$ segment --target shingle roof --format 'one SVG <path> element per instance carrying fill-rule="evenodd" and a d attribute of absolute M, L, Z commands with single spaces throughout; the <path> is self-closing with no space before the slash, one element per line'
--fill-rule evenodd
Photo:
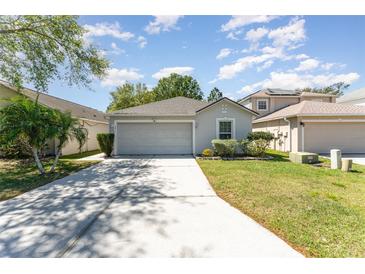
<path fill-rule="evenodd" d="M 255 123 L 273 120 L 280 119 L 285 117 L 306 116 L 360 116 L 365 116 L 365 107 L 363 106 L 350 105 L 342 104 L 321 102 L 309 101 L 303 101 L 299 103 L 289 106 L 267 115 L 257 119 L 253 121 Z"/>
<path fill-rule="evenodd" d="M 108 113 L 112 115 L 118 114 L 130 116 L 184 116 L 190 116 L 195 115 L 196 111 L 209 105 L 210 103 L 203 101 L 199 101 L 194 99 L 183 97 L 176 97 L 164 100 L 150 103 L 134 107 L 127 108 L 116 111 Z"/>
<path fill-rule="evenodd" d="M 70 112 L 74 117 L 81 118 L 103 122 L 107 122 L 106 118 L 105 113 L 92 108 L 75 103 L 53 96 L 44 93 L 40 93 L 39 100 L 40 103 L 51 108 L 59 110 L 65 112 Z M 19 91 L 14 87 L 7 82 L 0 80 L 0 85 L 1 85 L 24 95 L 33 100 L 35 100 L 37 93 L 36 91 L 26 88 L 24 88 Z"/>
<path fill-rule="evenodd" d="M 365 88 L 363 88 L 347 93 L 341 97 L 337 99 L 337 102 L 342 103 L 354 101 L 362 99 L 365 99 Z"/>
<path fill-rule="evenodd" d="M 197 112 L 202 111 L 215 104 L 223 100 L 228 101 L 236 105 L 241 108 L 254 114 L 254 115 L 258 115 L 255 111 L 251 110 L 236 102 L 228 98 L 224 97 L 216 101 L 212 102 L 201 101 L 189 98 L 183 97 L 175 97 L 172 98 L 143 105 L 128 108 L 112 112 L 106 115 L 139 116 L 194 116 Z"/>

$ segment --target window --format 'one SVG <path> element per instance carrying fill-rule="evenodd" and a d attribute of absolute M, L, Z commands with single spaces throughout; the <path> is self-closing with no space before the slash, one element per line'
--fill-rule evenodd
<path fill-rule="evenodd" d="M 260 100 L 257 100 L 257 110 L 260 111 L 264 111 L 268 110 L 268 100 L 264 99 Z"/>
<path fill-rule="evenodd" d="M 219 139 L 232 139 L 232 121 L 219 121 Z"/>

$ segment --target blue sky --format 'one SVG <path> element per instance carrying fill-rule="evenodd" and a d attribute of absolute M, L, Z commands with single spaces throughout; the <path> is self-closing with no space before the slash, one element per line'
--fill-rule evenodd
<path fill-rule="evenodd" d="M 365 16 L 234 16 L 81 16 L 78 22 L 90 31 L 85 36 L 86 43 L 94 43 L 101 49 L 101 53 L 111 61 L 111 68 L 103 81 L 95 80 L 92 85 L 93 91 L 68 86 L 58 82 L 50 85 L 49 94 L 105 111 L 110 101 L 110 92 L 125 81 L 146 83 L 149 87 L 153 87 L 160 77 L 166 76 L 173 72 L 191 75 L 198 80 L 202 90 L 206 95 L 215 85 L 228 97 L 237 99 L 264 87 L 296 88 L 324 86 L 340 81 L 351 83 L 350 91 L 365 86 L 365 56 L 364 52 L 365 40 L 363 33 L 365 25 Z"/>

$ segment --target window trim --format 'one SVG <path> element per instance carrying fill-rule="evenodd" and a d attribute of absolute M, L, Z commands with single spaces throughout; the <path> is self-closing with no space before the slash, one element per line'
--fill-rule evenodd
<path fill-rule="evenodd" d="M 236 131 L 235 122 L 235 118 L 230 118 L 224 117 L 226 118 L 216 118 L 216 139 L 221 139 L 219 138 L 220 134 L 220 131 L 219 126 L 220 122 L 230 122 L 232 123 L 231 127 L 231 131 L 232 139 L 235 139 L 236 137 Z"/>
<path fill-rule="evenodd" d="M 268 106 L 269 102 L 268 101 L 270 100 L 266 99 L 257 99 L 256 102 L 256 107 L 257 111 L 268 111 Z M 259 109 L 259 102 L 265 102 L 266 104 L 266 108 L 264 109 Z"/>

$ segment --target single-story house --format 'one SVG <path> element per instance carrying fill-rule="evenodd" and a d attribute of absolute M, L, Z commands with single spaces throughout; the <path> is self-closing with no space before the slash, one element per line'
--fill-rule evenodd
<path fill-rule="evenodd" d="M 343 104 L 303 100 L 299 103 L 286 107 L 264 116 L 258 118 L 253 121 L 253 131 L 267 131 L 271 132 L 275 135 L 276 139 L 270 146 L 274 149 L 285 151 L 302 151 L 320 153 L 329 153 L 331 149 L 341 149 L 343 153 L 365 153 L 365 107 L 347 104 Z"/>
<path fill-rule="evenodd" d="M 169 99 L 120 110 L 107 114 L 109 119 L 110 131 L 115 133 L 114 152 L 115 155 L 125 154 L 129 155 L 138 154 L 197 154 L 201 153 L 203 149 L 212 147 L 211 142 L 214 139 L 228 139 L 232 138 L 239 139 L 245 138 L 252 129 L 252 119 L 257 116 L 257 113 L 228 98 L 222 98 L 214 102 L 206 102 L 183 97 L 176 97 Z"/>
<path fill-rule="evenodd" d="M 95 150 L 99 148 L 96 137 L 97 133 L 101 133 L 108 132 L 108 122 L 104 113 L 95 109 L 75 103 L 53 96 L 40 92 L 39 101 L 42 105 L 65 112 L 70 112 L 74 118 L 78 118 L 80 122 L 88 131 L 88 139 L 82 150 L 87 151 Z M 8 99 L 17 95 L 21 94 L 33 100 L 37 97 L 37 92 L 26 88 L 19 90 L 8 83 L 4 81 L 0 81 L 0 108 L 9 103 L 2 99 Z M 71 140 L 62 150 L 62 155 L 67 155 L 77 153 L 79 152 L 78 148 L 78 144 L 76 140 Z M 54 139 L 48 142 L 47 154 L 51 155 L 56 153 L 57 141 L 58 140 Z"/>
<path fill-rule="evenodd" d="M 347 104 L 360 105 L 365 106 L 365 88 L 361 88 L 361 89 L 356 90 L 345 94 L 339 98 L 338 97 L 337 102 L 343 104 Z"/>

